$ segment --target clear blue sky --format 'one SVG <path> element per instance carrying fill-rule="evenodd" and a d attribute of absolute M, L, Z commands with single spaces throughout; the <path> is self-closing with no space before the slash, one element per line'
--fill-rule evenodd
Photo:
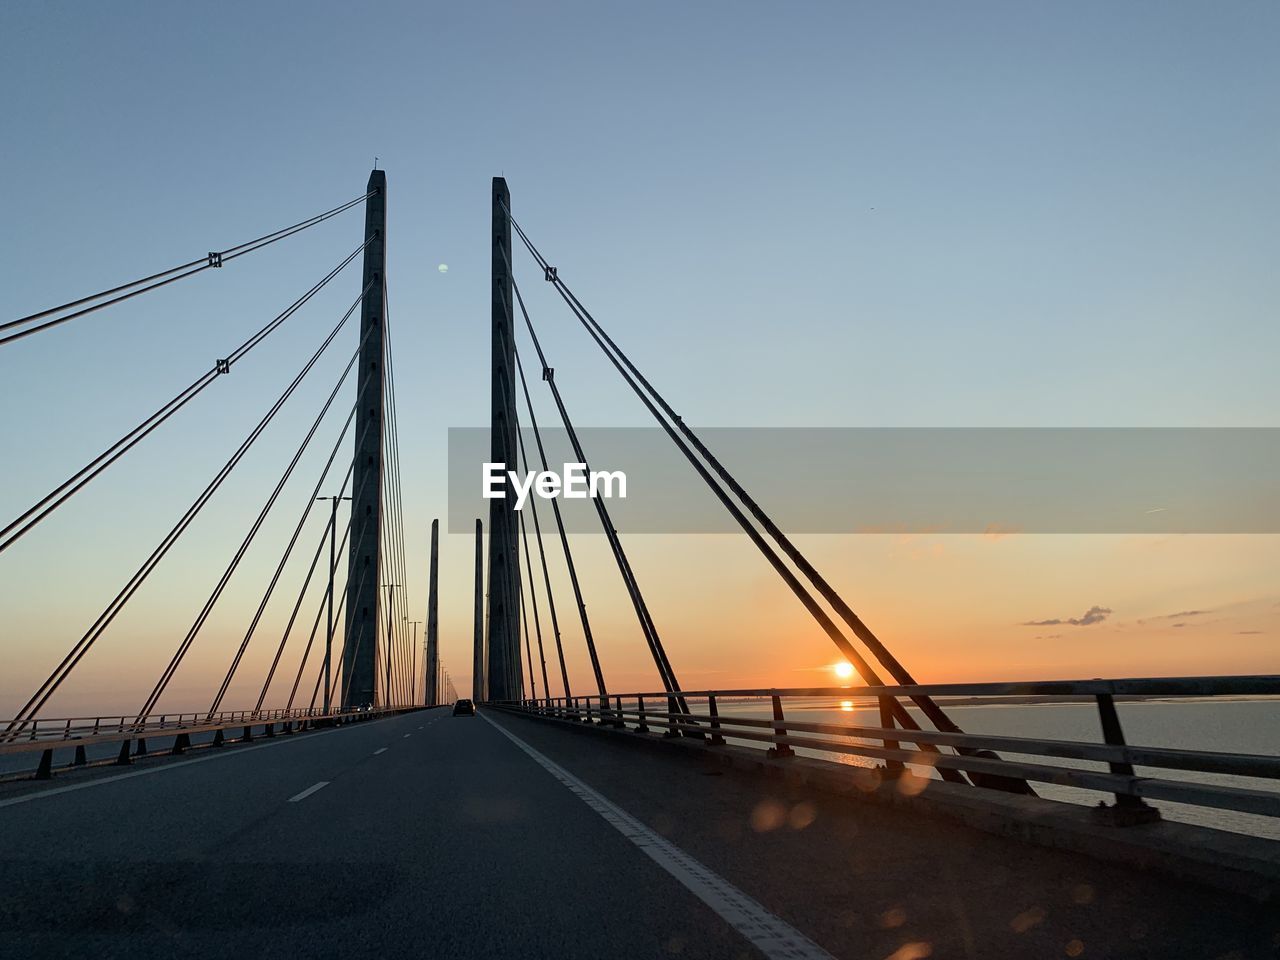
<path fill-rule="evenodd" d="M 389 175 L 389 265 L 413 564 L 424 567 L 422 529 L 443 514 L 445 428 L 487 421 L 488 178 L 506 175 L 517 214 L 572 285 L 690 421 L 710 425 L 1273 425 L 1278 402 L 1280 159 L 1280 8 L 1271 2 L 1161 3 L 602 3 L 6 4 L 0 7 L 0 84 L 6 92 L 0 174 L 0 312 L 4 320 L 249 238 L 361 193 L 375 154 Z M 357 212 L 221 270 L 6 349 L 0 357 L 7 520 L 294 298 L 360 240 Z M 245 431 L 299 358 L 356 293 L 354 271 L 191 411 L 0 562 L 5 607 L 57 601 L 5 624 L 15 631 L 48 630 L 50 648 L 64 649 Z M 644 423 L 644 414 L 525 264 L 523 275 L 561 383 L 584 424 Z M 281 423 L 276 451 L 247 463 L 226 517 L 245 514 L 303 421 L 310 398 Z M 215 523 L 199 542 L 220 558 L 235 538 Z M 103 572 L 106 539 L 130 560 Z M 452 557 L 466 585 L 464 543 Z M 207 591 L 211 559 L 191 591 Z M 445 614 L 463 625 L 468 600 Z"/>

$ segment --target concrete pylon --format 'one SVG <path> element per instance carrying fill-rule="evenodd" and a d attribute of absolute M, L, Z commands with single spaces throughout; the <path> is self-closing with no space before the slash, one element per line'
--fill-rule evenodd
<path fill-rule="evenodd" d="M 440 693 L 437 682 L 439 658 L 438 651 L 438 549 L 439 519 L 432 520 L 429 578 L 429 595 L 428 599 L 425 673 L 426 683 L 425 706 L 438 705 Z"/>
<path fill-rule="evenodd" d="M 385 248 L 386 220 L 386 172 L 374 169 L 369 178 L 364 239 L 370 241 L 364 250 L 363 283 L 365 291 L 361 307 L 361 344 L 357 387 L 359 400 L 354 425 L 356 441 L 353 476 L 354 499 L 352 504 L 343 659 L 344 690 L 342 707 L 375 703 L 378 655 L 377 642 L 377 620 L 380 579 L 380 543 L 383 392 Z"/>
<path fill-rule="evenodd" d="M 519 530 L 513 495 L 490 500 L 489 527 L 489 565 L 487 699 L 494 701 L 519 700 L 521 691 L 520 620 L 518 538 Z M 511 252 L 510 195 L 504 178 L 496 177 L 492 186 L 492 296 L 491 300 L 492 346 L 491 419 L 491 462 L 505 465 L 504 470 L 513 469 L 518 460 L 516 435 L 514 331 L 510 263 Z"/>
<path fill-rule="evenodd" d="M 475 597 L 474 602 L 474 640 L 472 696 L 474 701 L 481 702 L 486 699 L 486 674 L 487 664 L 485 647 L 484 620 L 484 560 L 483 521 L 477 517 L 476 524 Z"/>

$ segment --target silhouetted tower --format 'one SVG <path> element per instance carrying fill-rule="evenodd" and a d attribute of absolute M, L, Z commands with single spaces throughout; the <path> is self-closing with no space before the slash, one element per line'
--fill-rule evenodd
<path fill-rule="evenodd" d="M 358 404 L 354 427 L 356 439 L 346 613 L 345 643 L 343 653 L 344 707 L 375 702 L 378 655 L 377 642 L 377 620 L 380 579 L 380 544 L 384 343 L 383 331 L 385 275 L 386 181 L 383 170 L 372 171 L 367 190 L 374 193 L 366 201 L 365 239 L 370 241 L 364 252 L 360 335 L 361 341 L 357 387 Z"/>
<path fill-rule="evenodd" d="M 473 684 L 472 690 L 473 698 L 477 703 L 486 700 L 486 684 L 485 680 L 487 665 L 486 660 L 484 622 L 484 585 L 483 522 L 477 517 L 476 525 L 474 625 Z"/>
<path fill-rule="evenodd" d="M 487 699 L 492 701 L 519 700 L 521 693 L 520 621 L 518 539 L 518 520 L 508 486 L 508 496 L 490 500 L 489 529 L 489 599 Z M 511 255 L 510 196 L 504 178 L 493 178 L 492 205 L 492 284 L 491 317 L 492 327 L 491 462 L 504 464 L 504 470 L 514 469 L 517 462 L 514 338 L 510 260 Z"/>
<path fill-rule="evenodd" d="M 439 523 L 438 519 L 432 521 L 429 578 L 429 591 L 427 619 L 426 654 L 424 667 L 426 682 L 425 706 L 435 706 L 439 701 L 440 692 L 438 685 L 439 665 L 438 650 L 438 541 Z"/>

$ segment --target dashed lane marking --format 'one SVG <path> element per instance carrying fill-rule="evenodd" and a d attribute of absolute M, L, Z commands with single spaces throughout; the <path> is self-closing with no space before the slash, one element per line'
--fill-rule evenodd
<path fill-rule="evenodd" d="M 331 781 L 320 781 L 290 798 L 287 802 L 294 803 L 304 800 L 328 785 Z"/>

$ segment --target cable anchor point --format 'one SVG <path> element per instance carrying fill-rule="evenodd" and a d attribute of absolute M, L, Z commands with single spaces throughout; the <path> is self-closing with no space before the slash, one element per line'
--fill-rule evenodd
<path fill-rule="evenodd" d="M 218 375 L 230 373 L 231 363 L 230 359 L 217 359 L 215 363 L 215 368 Z"/>
<path fill-rule="evenodd" d="M 550 367 L 544 366 L 542 372 L 542 379 L 547 382 L 552 382 L 554 378 L 554 368 Z"/>
<path fill-rule="evenodd" d="M 557 282 L 558 279 L 557 268 L 553 266 L 548 265 L 544 267 L 545 280 L 548 282 Z"/>
<path fill-rule="evenodd" d="M 223 254 L 220 252 L 216 252 L 210 251 L 208 254 L 208 266 L 212 268 L 221 268 L 223 265 Z"/>

